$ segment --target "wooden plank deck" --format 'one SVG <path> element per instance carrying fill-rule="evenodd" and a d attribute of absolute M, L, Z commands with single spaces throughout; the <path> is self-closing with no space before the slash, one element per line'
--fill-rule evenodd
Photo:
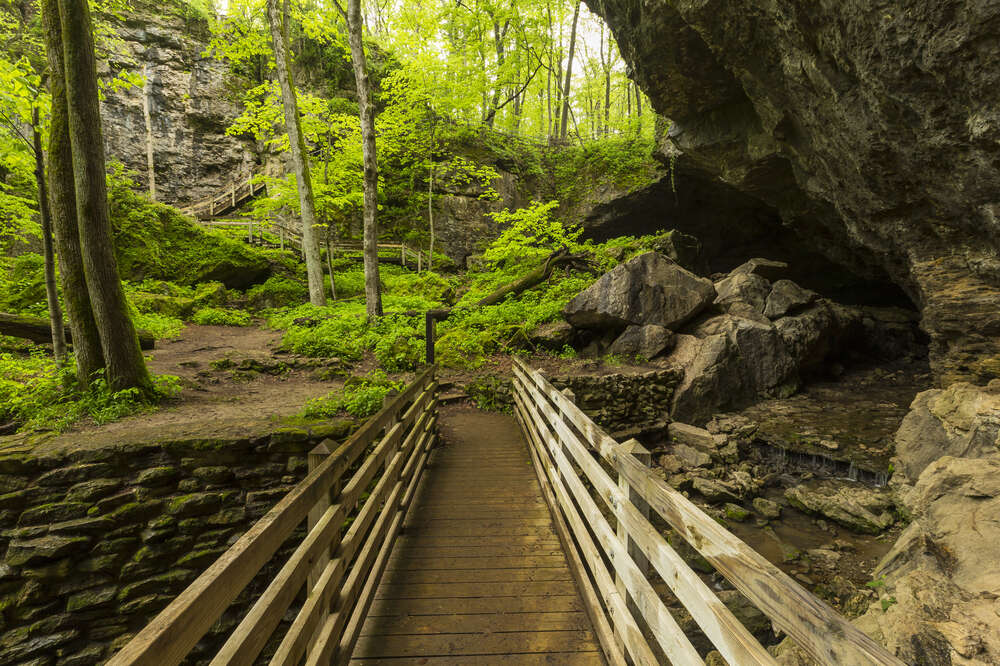
<path fill-rule="evenodd" d="M 434 452 L 361 633 L 350 664 L 369 666 L 377 664 L 444 666 L 454 664 L 605 664 L 604 657 L 580 598 L 541 491 L 522 433 L 513 417 L 456 407 L 443 409 L 441 423 L 442 445 Z"/>

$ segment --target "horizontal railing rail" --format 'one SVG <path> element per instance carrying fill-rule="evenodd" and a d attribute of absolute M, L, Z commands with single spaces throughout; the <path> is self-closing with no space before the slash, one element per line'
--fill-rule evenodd
<path fill-rule="evenodd" d="M 438 393 L 434 366 L 430 366 L 340 446 L 328 439 L 310 453 L 310 473 L 108 662 L 111 666 L 142 665 L 168 666 L 180 663 L 305 520 L 308 532 L 211 661 L 213 665 L 253 664 L 268 645 L 279 641 L 275 632 L 295 600 L 304 590 L 306 598 L 269 659 L 273 665 L 345 663 L 350 657 L 408 507 L 411 503 L 436 436 Z M 340 535 L 348 518 L 350 526 Z"/>
<path fill-rule="evenodd" d="M 568 396 L 556 390 L 543 375 L 515 357 L 513 365 L 516 412 L 530 444 L 541 480 L 548 485 L 567 533 L 566 546 L 583 568 L 578 577 L 584 595 L 598 600 L 596 630 L 611 663 L 658 664 L 665 658 L 674 664 L 699 664 L 703 661 L 649 581 L 647 571 L 651 566 L 715 647 L 730 664 L 775 664 L 774 659 L 681 557 L 647 518 L 651 508 L 784 633 L 821 664 L 903 664 L 886 650 L 691 503 L 648 468 L 648 455 L 637 442 L 619 444 L 593 423 Z"/>

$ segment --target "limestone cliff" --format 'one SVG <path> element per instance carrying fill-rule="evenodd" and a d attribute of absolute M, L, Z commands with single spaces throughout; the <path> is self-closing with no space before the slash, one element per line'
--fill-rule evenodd
<path fill-rule="evenodd" d="M 105 74 L 123 69 L 139 74 L 146 73 L 147 85 L 106 91 L 101 110 L 107 155 L 135 172 L 140 183 L 147 187 L 147 122 L 152 141 L 157 199 L 166 203 L 181 205 L 215 194 L 235 179 L 248 177 L 254 162 L 253 146 L 226 134 L 225 130 L 241 110 L 224 89 L 227 65 L 204 54 L 208 41 L 208 28 L 203 19 L 192 16 L 178 4 L 170 1 L 154 5 L 139 1 L 123 20 L 113 22 L 117 34 L 108 57 L 102 64 Z"/>
<path fill-rule="evenodd" d="M 855 3 L 797 0 L 709 2 L 702 0 L 587 0 L 587 4 L 609 22 L 635 80 L 648 93 L 657 112 L 671 119 L 670 141 L 699 169 L 778 209 L 782 220 L 834 260 L 868 276 L 886 273 L 921 307 L 923 328 L 931 335 L 932 366 L 942 384 L 961 378 L 982 382 L 1000 374 L 1000 257 L 1000 70 L 993 65 L 1000 57 L 1000 5 L 982 0 L 958 0 Z"/>

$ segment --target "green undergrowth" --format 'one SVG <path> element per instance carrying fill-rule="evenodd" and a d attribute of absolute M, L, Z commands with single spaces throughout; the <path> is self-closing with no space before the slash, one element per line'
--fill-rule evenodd
<path fill-rule="evenodd" d="M 349 377 L 342 389 L 333 391 L 322 397 L 310 400 L 298 415 L 307 419 L 334 417 L 344 412 L 359 418 L 365 418 L 379 412 L 386 396 L 395 391 L 402 391 L 406 382 L 391 380 L 383 371 L 375 370 L 367 375 Z"/>
<path fill-rule="evenodd" d="M 137 388 L 112 393 L 102 375 L 94 378 L 89 389 L 79 389 L 71 369 L 59 367 L 41 346 L 32 346 L 15 351 L 0 351 L 0 424 L 15 422 L 23 428 L 62 431 L 79 420 L 88 417 L 99 424 L 116 420 L 128 415 L 153 409 L 158 402 L 180 392 L 179 378 L 171 375 L 153 375 L 155 394 L 152 400 L 144 398 Z"/>
<path fill-rule="evenodd" d="M 413 370 L 422 362 L 425 347 L 424 314 L 428 309 L 453 308 L 449 318 L 437 324 L 436 356 L 439 362 L 447 367 L 477 369 L 490 355 L 532 348 L 531 333 L 540 325 L 557 319 L 566 303 L 592 283 L 597 276 L 618 263 L 663 244 L 665 234 L 640 238 L 624 237 L 601 244 L 579 242 L 580 230 L 566 227 L 551 218 L 555 202 L 497 215 L 508 230 L 484 252 L 480 268 L 461 275 L 447 276 L 426 271 L 418 274 L 395 266 L 380 266 L 385 317 L 368 324 L 363 296 L 364 277 L 359 265 L 352 270 L 337 270 L 335 278 L 339 300 L 324 307 L 306 305 L 269 312 L 268 325 L 285 331 L 282 343 L 284 350 L 308 356 L 335 357 L 354 363 L 371 353 L 382 370 L 393 372 Z M 531 289 L 491 306 L 479 307 L 476 302 L 538 267 L 553 250 L 562 247 L 587 259 L 588 268 L 581 270 L 557 270 L 550 279 Z"/>
<path fill-rule="evenodd" d="M 250 316 L 247 312 L 241 310 L 209 307 L 201 309 L 195 312 L 192 320 L 194 324 L 203 325 L 236 326 L 240 327 L 252 325 L 252 320 Z"/>

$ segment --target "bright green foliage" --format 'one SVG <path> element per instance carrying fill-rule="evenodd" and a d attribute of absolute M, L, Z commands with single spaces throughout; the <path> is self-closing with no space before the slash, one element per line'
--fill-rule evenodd
<path fill-rule="evenodd" d="M 200 325 L 243 326 L 249 326 L 252 322 L 250 315 L 244 311 L 229 309 L 209 307 L 201 309 L 195 312 L 192 319 L 193 323 Z"/>
<path fill-rule="evenodd" d="M 0 311 L 41 316 L 47 316 L 46 295 L 44 281 L 43 257 L 35 253 L 27 253 L 12 259 L 0 259 Z"/>
<path fill-rule="evenodd" d="M 80 391 L 69 369 L 61 369 L 36 346 L 36 351 L 27 356 L 20 354 L 0 353 L 0 422 L 15 421 L 28 428 L 62 430 L 81 418 L 89 417 L 99 424 L 118 419 L 130 414 L 152 408 L 154 403 L 144 401 L 140 392 L 134 388 L 112 394 L 103 378 L 99 377 L 92 381 L 89 389 Z M 157 400 L 173 396 L 181 390 L 177 376 L 153 376 Z"/>
<path fill-rule="evenodd" d="M 333 391 L 323 397 L 310 400 L 299 414 L 306 418 L 315 418 L 332 417 L 344 412 L 359 418 L 365 418 L 374 414 L 381 409 L 385 397 L 392 391 L 401 391 L 404 387 L 406 382 L 389 380 L 384 372 L 377 370 L 365 376 L 348 378 L 343 389 L 339 391 Z"/>
<path fill-rule="evenodd" d="M 137 329 L 144 330 L 152 334 L 155 339 L 168 339 L 178 337 L 184 327 L 184 323 L 180 318 L 153 312 L 142 313 L 133 311 L 131 315 L 133 322 Z"/>
<path fill-rule="evenodd" d="M 554 250 L 562 247 L 573 249 L 582 233 L 582 228 L 565 228 L 561 222 L 550 217 L 552 212 L 559 204 L 557 200 L 546 203 L 533 202 L 529 207 L 511 211 L 506 209 L 501 212 L 491 214 L 496 221 L 505 227 L 499 238 L 490 245 L 483 255 L 483 259 L 494 266 L 505 266 L 515 263 L 522 265 L 530 262 L 536 263 Z"/>
<path fill-rule="evenodd" d="M 308 301 L 308 291 L 305 285 L 300 281 L 285 277 L 273 276 L 262 284 L 254 286 L 246 292 L 250 307 L 256 310 L 284 307 L 293 307 Z"/>

